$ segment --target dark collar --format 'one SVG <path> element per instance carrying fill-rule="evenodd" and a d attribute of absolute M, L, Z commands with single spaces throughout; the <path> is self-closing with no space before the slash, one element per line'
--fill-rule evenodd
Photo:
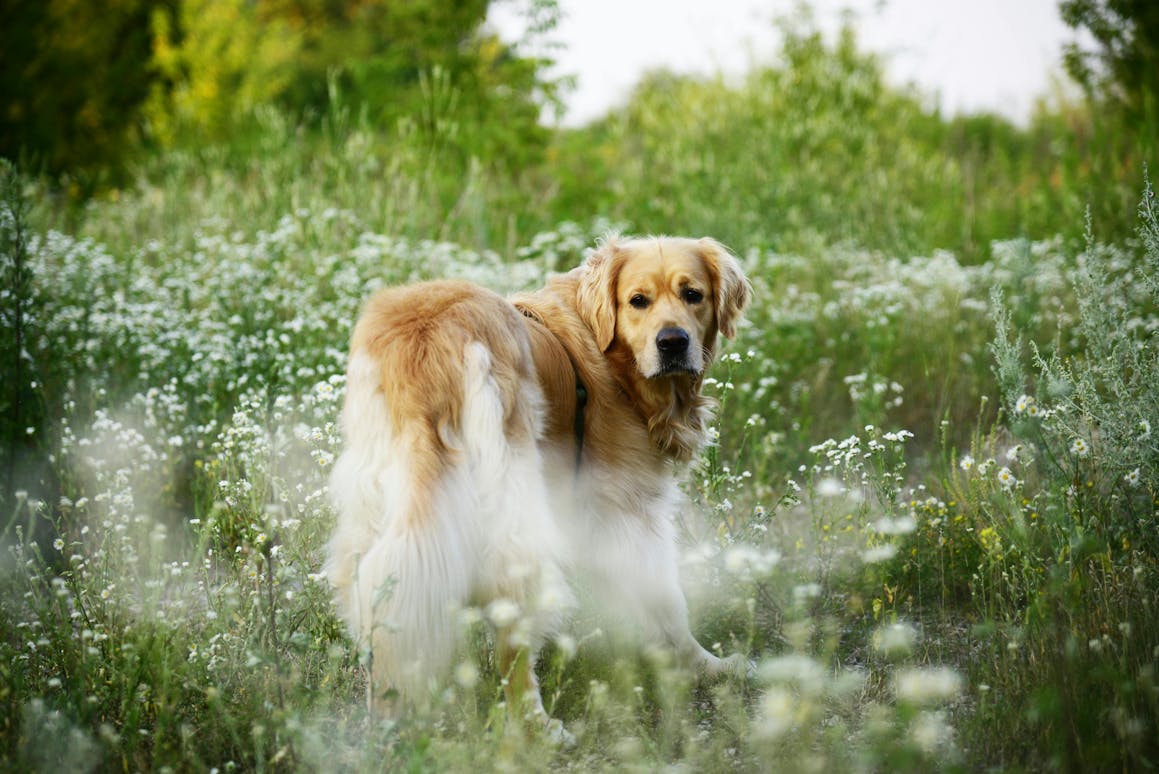
<path fill-rule="evenodd" d="M 576 444 L 576 469 L 580 468 L 582 462 L 583 446 L 585 430 L 585 411 L 588 395 L 587 389 L 576 370 L 576 403 L 574 422 L 574 433 Z M 573 370 L 576 369 L 573 361 Z"/>

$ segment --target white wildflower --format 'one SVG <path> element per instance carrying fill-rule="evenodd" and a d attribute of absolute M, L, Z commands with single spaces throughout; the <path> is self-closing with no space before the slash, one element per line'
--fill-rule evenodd
<path fill-rule="evenodd" d="M 753 727 L 753 731 L 759 736 L 768 739 L 777 739 L 792 729 L 796 712 L 796 702 L 792 693 L 784 688 L 776 687 L 767 691 L 761 702 L 759 718 Z"/>
<path fill-rule="evenodd" d="M 840 481 L 830 476 L 823 478 L 818 482 L 816 490 L 818 495 L 823 498 L 830 498 L 839 496 L 844 492 L 844 488 Z"/>
<path fill-rule="evenodd" d="M 472 663 L 468 661 L 464 661 L 457 666 L 454 671 L 454 678 L 456 683 L 461 687 L 465 689 L 471 689 L 477 684 L 479 674 L 477 667 Z"/>
<path fill-rule="evenodd" d="M 520 614 L 520 606 L 510 599 L 502 598 L 492 602 L 487 606 L 486 613 L 487 617 L 496 628 L 504 628 L 514 623 Z"/>
<path fill-rule="evenodd" d="M 891 544 L 885 544 L 864 550 L 861 554 L 861 558 L 863 562 L 870 564 L 887 561 L 895 556 L 897 549 L 895 545 Z"/>
<path fill-rule="evenodd" d="M 910 735 L 915 745 L 928 755 L 934 755 L 952 745 L 954 732 L 947 720 L 946 712 L 940 711 L 922 711 L 916 716 L 910 727 Z"/>
<path fill-rule="evenodd" d="M 907 623 L 895 623 L 883 626 L 875 631 L 873 637 L 873 645 L 875 650 L 886 657 L 894 657 L 910 655 L 916 643 L 918 634 L 916 629 Z"/>
<path fill-rule="evenodd" d="M 898 699 L 913 704 L 927 704 L 952 699 L 961 691 L 963 680 L 959 673 L 949 667 L 931 667 L 929 668 L 910 668 L 898 671 L 894 679 L 894 690 Z"/>
<path fill-rule="evenodd" d="M 817 661 L 805 655 L 799 654 L 789 654 L 768 659 L 760 663 L 757 668 L 757 676 L 766 684 L 787 685 L 796 686 L 801 693 L 807 695 L 818 695 L 822 693 L 827 681 L 827 670 Z"/>
<path fill-rule="evenodd" d="M 916 529 L 916 522 L 912 515 L 904 515 L 894 519 L 886 517 L 879 519 L 873 524 L 873 528 L 877 533 L 887 535 L 903 535 L 913 533 Z"/>

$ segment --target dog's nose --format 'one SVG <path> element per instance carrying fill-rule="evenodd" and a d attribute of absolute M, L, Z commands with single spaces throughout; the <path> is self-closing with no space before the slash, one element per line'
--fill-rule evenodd
<path fill-rule="evenodd" d="M 682 354 L 687 351 L 690 339 L 688 333 L 682 329 L 678 328 L 664 328 L 657 335 L 656 340 L 656 344 L 660 352 L 666 356 L 673 356 Z"/>

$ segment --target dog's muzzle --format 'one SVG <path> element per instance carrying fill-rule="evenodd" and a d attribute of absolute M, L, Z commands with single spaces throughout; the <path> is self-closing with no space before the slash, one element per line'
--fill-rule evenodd
<path fill-rule="evenodd" d="M 689 359 L 690 349 L 690 336 L 683 328 L 669 327 L 661 329 L 656 337 L 656 345 L 660 358 L 661 373 L 666 374 L 681 371 L 696 371 Z"/>

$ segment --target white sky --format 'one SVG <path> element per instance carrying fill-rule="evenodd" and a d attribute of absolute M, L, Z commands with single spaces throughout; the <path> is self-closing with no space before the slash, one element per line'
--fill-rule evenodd
<path fill-rule="evenodd" d="M 1062 45 L 1075 36 L 1060 20 L 1056 0 L 812 0 L 813 14 L 823 30 L 837 30 L 845 10 L 853 11 L 860 47 L 885 55 L 888 77 L 897 84 L 913 83 L 950 113 L 992 110 L 1021 122 L 1028 116 L 1036 98 L 1049 93 L 1051 77 L 1060 75 Z M 559 0 L 565 17 L 551 37 L 564 47 L 554 53 L 560 73 L 577 75 L 577 88 L 569 99 L 565 123 L 575 125 L 597 117 L 614 105 L 624 102 L 643 71 L 662 66 L 683 73 L 744 73 L 754 62 L 770 61 L 778 49 L 773 18 L 794 13 L 795 0 Z M 508 0 L 492 5 L 491 22 L 506 40 L 519 39 L 518 10 L 526 0 Z"/>

